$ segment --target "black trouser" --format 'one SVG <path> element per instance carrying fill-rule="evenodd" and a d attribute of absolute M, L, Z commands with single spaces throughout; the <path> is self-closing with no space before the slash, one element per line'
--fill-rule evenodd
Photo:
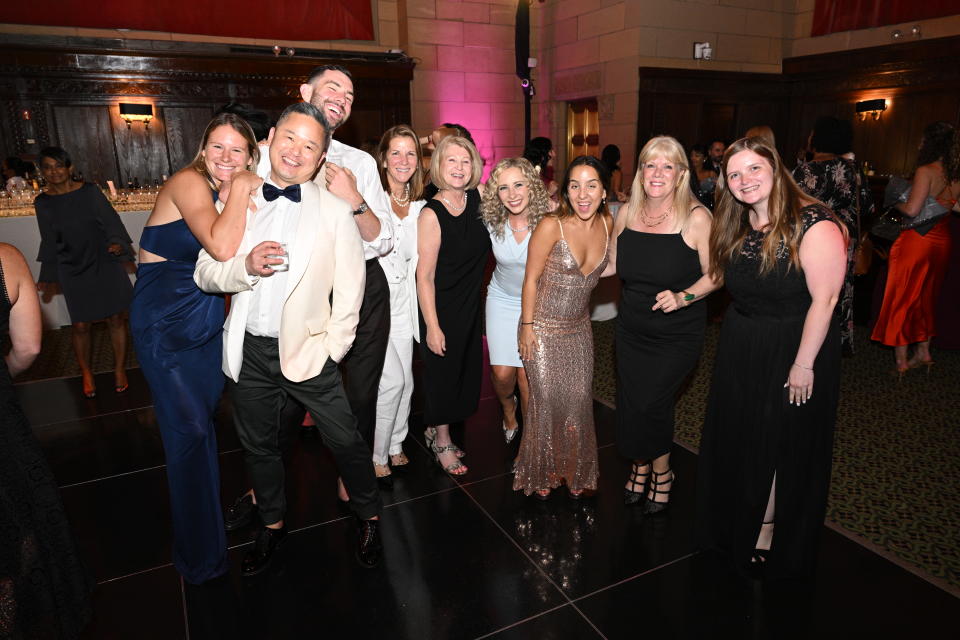
<path fill-rule="evenodd" d="M 379 514 L 382 504 L 370 460 L 370 452 L 356 428 L 356 423 L 345 396 L 336 363 L 328 359 L 319 375 L 299 383 L 288 380 L 281 374 L 277 339 L 253 336 L 247 333 L 244 340 L 243 359 L 239 382 L 230 384 L 236 430 L 245 452 L 244 459 L 264 524 L 272 524 L 283 519 L 286 507 L 284 484 L 284 467 L 282 458 L 280 413 L 288 397 L 304 406 L 318 425 L 322 439 L 333 455 L 344 483 L 351 497 L 351 505 L 359 518 L 368 519 Z"/>
<path fill-rule="evenodd" d="M 363 300 L 359 313 L 359 321 L 353 345 L 340 364 L 344 379 L 344 388 L 352 411 L 357 420 L 358 430 L 371 449 L 373 444 L 379 381 L 383 370 L 390 331 L 390 294 L 388 282 L 378 260 L 374 258 L 366 261 L 366 281 Z"/>

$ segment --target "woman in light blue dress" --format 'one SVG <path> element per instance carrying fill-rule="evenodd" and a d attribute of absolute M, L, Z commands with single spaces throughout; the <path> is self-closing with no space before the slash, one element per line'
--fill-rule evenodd
<path fill-rule="evenodd" d="M 506 442 L 510 443 L 517 433 L 516 409 L 526 410 L 528 395 L 527 379 L 519 355 L 517 338 L 521 308 L 521 290 L 524 277 L 529 239 L 538 222 L 551 208 L 549 198 L 542 182 L 532 164 L 523 157 L 500 160 L 488 178 L 481 206 L 481 215 L 490 234 L 496 265 L 488 290 L 486 304 L 486 332 L 493 386 L 502 407 L 504 417 L 502 425 Z M 514 390 L 519 386 L 520 396 L 519 403 Z"/>

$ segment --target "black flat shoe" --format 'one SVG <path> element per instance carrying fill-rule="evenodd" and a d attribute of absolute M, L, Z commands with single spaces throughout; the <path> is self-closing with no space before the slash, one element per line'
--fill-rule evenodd
<path fill-rule="evenodd" d="M 358 561 L 363 568 L 374 568 L 380 563 L 382 556 L 383 549 L 379 531 L 379 520 L 360 520 L 358 543 L 356 555 Z"/>
<path fill-rule="evenodd" d="M 274 556 L 280 548 L 287 532 L 285 528 L 275 529 L 262 527 L 258 533 L 253 549 L 245 555 L 241 567 L 241 575 L 245 577 L 251 577 L 259 575 L 269 568 Z"/>
<path fill-rule="evenodd" d="M 643 504 L 642 513 L 646 515 L 654 515 L 664 513 L 668 508 L 670 503 L 666 501 L 661 503 L 656 500 L 658 494 L 665 494 L 669 499 L 669 495 L 672 490 L 675 479 L 675 473 L 669 468 L 667 471 L 660 473 L 653 471 L 653 478 L 650 484 L 650 491 L 652 494 L 652 498 L 648 496 Z M 672 484 L 669 490 L 662 490 L 657 487 L 668 483 Z M 670 475 L 669 480 L 660 480 L 660 478 L 668 474 Z"/>
<path fill-rule="evenodd" d="M 253 501 L 252 494 L 248 493 L 238 498 L 235 502 L 224 510 L 224 523 L 226 532 L 233 531 L 248 526 L 253 520 L 254 516 L 258 511 L 258 507 Z"/>

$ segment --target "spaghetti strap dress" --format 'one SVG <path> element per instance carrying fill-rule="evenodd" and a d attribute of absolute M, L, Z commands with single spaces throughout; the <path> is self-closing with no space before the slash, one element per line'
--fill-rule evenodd
<path fill-rule="evenodd" d="M 537 284 L 533 321 L 537 340 L 532 358 L 523 362 L 529 383 L 530 394 L 519 453 L 515 466 L 513 490 L 523 490 L 527 496 L 538 490 L 555 488 L 564 482 L 571 491 L 596 490 L 599 473 L 592 393 L 594 361 L 593 335 L 589 312 L 589 299 L 608 261 L 609 236 L 603 258 L 588 274 L 583 273 L 563 235 L 563 226 L 560 222 L 561 238 L 553 246 Z M 601 217 L 606 232 L 606 219 Z"/>

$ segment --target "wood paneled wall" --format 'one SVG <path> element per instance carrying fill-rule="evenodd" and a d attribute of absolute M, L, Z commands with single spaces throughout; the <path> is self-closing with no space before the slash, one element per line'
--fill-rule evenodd
<path fill-rule="evenodd" d="M 766 124 L 773 128 L 780 153 L 790 166 L 805 143 L 816 118 L 827 115 L 852 119 L 854 126 L 854 149 L 859 159 L 870 162 L 879 174 L 910 174 L 914 165 L 923 127 L 939 119 L 960 125 L 960 37 L 955 37 L 788 59 L 784 61 L 782 74 L 762 74 L 640 68 L 637 149 L 651 136 L 662 133 L 673 135 L 686 145 L 718 138 L 734 140 L 753 125 Z M 855 113 L 856 101 L 885 97 L 890 105 L 879 120 L 859 120 Z"/>
<path fill-rule="evenodd" d="M 0 154 L 34 157 L 44 145 L 60 145 L 71 153 L 76 167 L 89 181 L 113 180 L 121 185 L 137 177 L 141 182 L 170 175 L 187 164 L 196 153 L 204 128 L 215 110 L 232 100 L 250 104 L 277 117 L 284 107 L 300 99 L 298 88 L 316 65 L 338 62 L 352 71 L 357 97 L 351 118 L 337 133 L 337 139 L 357 146 L 395 124 L 410 122 L 410 88 L 414 65 L 395 61 L 349 61 L 276 57 L 251 53 L 179 53 L 147 51 L 73 50 L 62 48 L 0 47 Z M 136 121 L 129 129 L 118 113 L 120 102 L 152 103 L 155 115 L 148 128 Z"/>

